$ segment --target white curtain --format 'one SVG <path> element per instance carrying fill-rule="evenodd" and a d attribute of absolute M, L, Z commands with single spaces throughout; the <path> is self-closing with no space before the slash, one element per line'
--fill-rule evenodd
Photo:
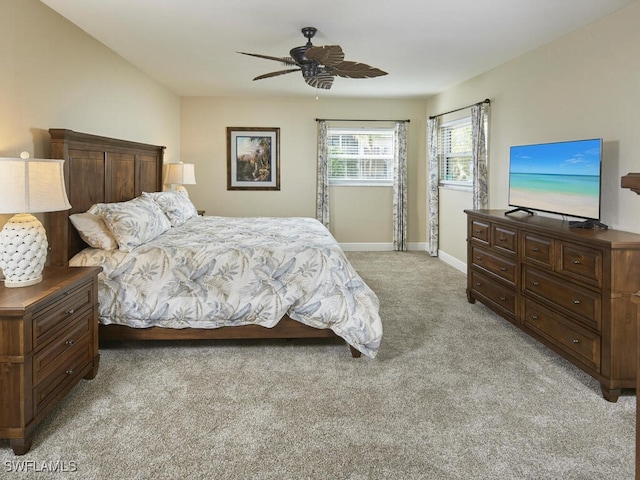
<path fill-rule="evenodd" d="M 393 242 L 395 251 L 407 251 L 407 147 L 407 122 L 401 121 L 395 124 L 394 180 L 393 187 Z"/>
<path fill-rule="evenodd" d="M 328 228 L 330 223 L 329 212 L 329 196 L 327 146 L 327 126 L 325 120 L 318 120 L 317 157 L 317 191 L 316 214 L 316 218 Z"/>
<path fill-rule="evenodd" d="M 427 128 L 428 130 L 428 164 L 427 168 L 428 178 L 428 190 L 427 194 L 428 200 L 428 219 L 427 223 L 428 227 L 427 237 L 428 247 L 428 251 L 431 256 L 438 256 L 439 200 L 439 191 L 438 193 L 439 177 L 438 146 L 437 141 L 440 122 L 440 117 L 428 118 Z"/>
<path fill-rule="evenodd" d="M 483 103 L 475 105 L 471 108 L 472 138 L 473 187 L 473 209 L 485 209 L 488 205 L 488 183 L 487 160 L 488 155 L 487 150 L 488 124 L 489 103 Z"/>

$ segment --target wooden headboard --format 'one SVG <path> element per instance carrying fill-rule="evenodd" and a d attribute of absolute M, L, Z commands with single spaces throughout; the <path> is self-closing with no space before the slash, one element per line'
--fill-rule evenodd
<path fill-rule="evenodd" d="M 162 182 L 164 147 L 93 135 L 65 129 L 49 129 L 51 140 L 51 158 L 64 159 L 64 176 L 68 198 L 72 208 L 66 211 L 48 213 L 46 217 L 49 242 L 49 265 L 66 266 L 70 258 L 86 246 L 69 221 L 69 215 L 87 210 L 94 204 L 126 201 L 138 196 L 144 191 L 162 191 Z"/>

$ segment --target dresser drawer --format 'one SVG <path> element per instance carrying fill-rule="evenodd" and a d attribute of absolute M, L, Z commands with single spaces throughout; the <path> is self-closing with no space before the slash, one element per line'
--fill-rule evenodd
<path fill-rule="evenodd" d="M 524 324 L 574 357 L 591 368 L 600 372 L 600 336 L 593 332 L 559 315 L 529 299 L 524 299 L 524 315 L 522 320 Z"/>
<path fill-rule="evenodd" d="M 523 259 L 535 262 L 552 269 L 553 261 L 553 241 L 551 238 L 527 232 L 523 232 L 523 249 L 522 253 Z"/>
<path fill-rule="evenodd" d="M 515 286 L 516 272 L 515 262 L 501 257 L 481 248 L 473 246 L 472 249 L 472 260 L 473 264 L 491 272 L 505 280 Z"/>
<path fill-rule="evenodd" d="M 35 348 L 47 342 L 61 330 L 65 328 L 82 314 L 85 309 L 91 307 L 93 298 L 92 284 L 87 284 L 75 290 L 74 290 L 43 308 L 33 313 L 33 347 Z"/>
<path fill-rule="evenodd" d="M 489 224 L 482 222 L 478 220 L 471 220 L 470 231 L 469 233 L 471 238 L 475 240 L 488 245 L 490 240 L 490 233 Z"/>
<path fill-rule="evenodd" d="M 599 331 L 601 322 L 601 296 L 597 293 L 566 281 L 558 277 L 546 274 L 524 265 L 523 270 L 522 286 L 524 292 L 563 308 L 577 315 L 577 319 Z"/>
<path fill-rule="evenodd" d="M 560 254 L 559 271 L 573 277 L 598 286 L 602 286 L 602 280 L 603 266 L 602 268 L 603 257 L 602 252 L 598 250 L 563 242 L 560 246 Z"/>
<path fill-rule="evenodd" d="M 517 231 L 498 224 L 492 224 L 492 236 L 493 242 L 492 244 L 496 249 L 503 250 L 509 253 L 515 253 L 517 250 Z"/>
<path fill-rule="evenodd" d="M 91 311 L 87 311 L 84 316 L 79 318 L 67 329 L 63 331 L 55 338 L 43 348 L 36 353 L 33 358 L 33 384 L 35 385 L 45 378 L 61 364 L 67 363 L 71 357 L 81 354 L 87 347 L 87 343 L 91 341 L 90 335 L 92 315 Z"/>
<path fill-rule="evenodd" d="M 506 312 L 511 316 L 515 316 L 515 311 L 516 295 L 515 291 L 491 279 L 487 276 L 475 270 L 471 270 L 471 286 L 472 290 L 490 300 L 502 310 Z"/>

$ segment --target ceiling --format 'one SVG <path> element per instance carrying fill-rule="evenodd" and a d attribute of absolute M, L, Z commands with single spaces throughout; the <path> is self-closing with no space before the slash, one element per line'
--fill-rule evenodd
<path fill-rule="evenodd" d="M 440 92 L 601 18 L 637 0 L 327 0 L 319 1 L 285 0 L 40 0 L 180 96 L 292 96 L 424 98 Z M 317 27 L 318 32 L 313 40 L 315 46 L 340 44 L 345 53 L 345 59 L 365 63 L 388 72 L 386 76 L 370 79 L 336 79 L 331 90 L 317 90 L 305 84 L 299 72 L 252 82 L 255 76 L 287 68 L 278 62 L 237 54 L 241 51 L 280 57 L 288 56 L 290 49 L 306 42 L 300 31 L 305 26 Z"/>

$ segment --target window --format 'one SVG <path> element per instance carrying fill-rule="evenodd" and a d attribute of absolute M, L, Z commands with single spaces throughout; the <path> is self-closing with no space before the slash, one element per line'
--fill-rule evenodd
<path fill-rule="evenodd" d="M 371 186 L 392 186 L 394 174 L 394 128 L 370 129 L 360 129 L 328 128 L 327 134 L 328 166 L 328 179 L 330 185 Z"/>
<path fill-rule="evenodd" d="M 441 125 L 439 131 L 439 151 L 440 185 L 446 185 L 472 188 L 473 174 L 472 151 L 472 129 L 470 116 L 465 118 Z"/>

